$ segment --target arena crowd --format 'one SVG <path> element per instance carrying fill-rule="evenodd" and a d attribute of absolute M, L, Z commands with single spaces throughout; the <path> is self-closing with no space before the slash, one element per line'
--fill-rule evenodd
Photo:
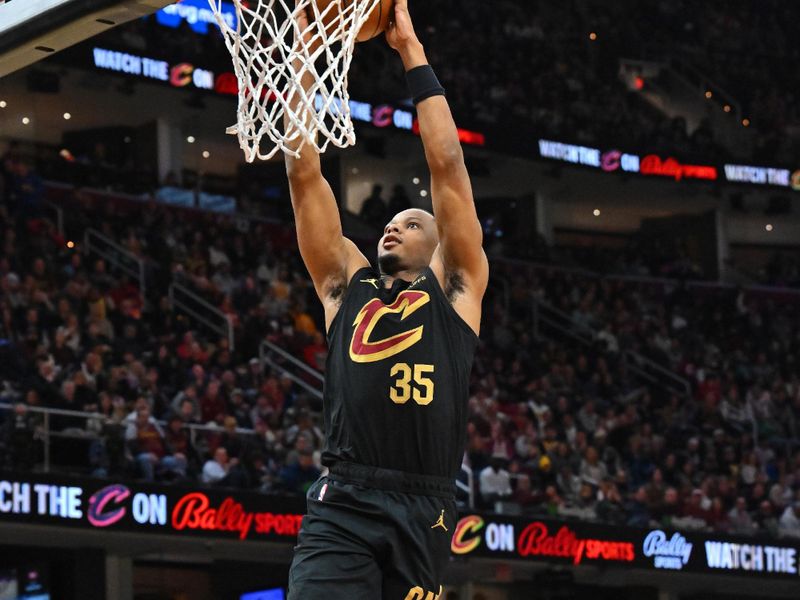
<path fill-rule="evenodd" d="M 11 152 L 2 161 L 3 201 L 0 216 L 0 355 L 1 399 L 11 407 L 0 412 L 0 453 L 7 468 L 26 469 L 42 467 L 43 408 L 82 412 L 55 414 L 49 424 L 55 451 L 52 467 L 99 477 L 178 481 L 261 490 L 265 493 L 302 494 L 321 472 L 319 457 L 322 436 L 318 398 L 259 360 L 259 345 L 266 339 L 323 372 L 326 353 L 320 310 L 287 228 L 180 209 L 149 202 L 127 207 L 74 190 L 64 202 L 71 207 L 63 235 L 48 216 L 41 179 L 26 161 Z M 796 362 L 800 348 L 800 314 L 793 296 L 720 287 L 692 287 L 684 282 L 650 283 L 596 276 L 500 258 L 494 260 L 481 341 L 472 378 L 468 440 L 462 476 L 480 508 L 642 526 L 653 525 L 800 536 L 800 377 Z M 236 344 L 172 309 L 166 289 L 173 281 L 189 287 L 233 319 Z M 145 262 L 148 284 L 145 298 L 130 277 L 97 256 L 83 253 L 81 233 L 92 226 Z M 642 379 L 633 368 L 629 352 L 657 363 L 688 384 L 688 392 Z M 534 305 L 565 315 L 561 330 L 546 329 L 535 320 Z"/>

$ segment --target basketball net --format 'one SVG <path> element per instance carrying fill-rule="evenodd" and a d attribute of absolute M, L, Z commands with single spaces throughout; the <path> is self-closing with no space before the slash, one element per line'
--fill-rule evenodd
<path fill-rule="evenodd" d="M 356 142 L 350 113 L 347 76 L 357 36 L 372 10 L 380 0 L 331 0 L 321 11 L 317 0 L 233 0 L 237 17 L 235 30 L 226 22 L 221 9 L 222 0 L 209 0 L 231 56 L 238 85 L 237 124 L 227 129 L 227 133 L 237 135 L 247 161 L 266 160 L 282 151 L 297 157 L 304 146 L 312 146 L 318 154 L 324 152 L 329 144 L 344 148 Z M 306 31 L 300 31 L 296 16 L 303 10 L 307 11 L 309 24 Z M 310 87 L 304 90 L 301 82 L 304 75 L 310 75 Z M 310 40 L 303 40 L 308 32 Z"/>

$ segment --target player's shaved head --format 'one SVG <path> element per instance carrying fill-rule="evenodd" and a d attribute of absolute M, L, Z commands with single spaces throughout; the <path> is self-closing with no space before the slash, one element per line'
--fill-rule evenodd
<path fill-rule="evenodd" d="M 402 270 L 418 271 L 428 266 L 434 251 L 439 242 L 438 231 L 434 215 L 424 209 L 412 208 L 397 213 L 386 226 L 378 247 L 379 267 L 384 274 L 392 275 Z M 394 238 L 398 239 L 400 243 L 391 243 Z"/>
<path fill-rule="evenodd" d="M 426 210 L 419 208 L 409 208 L 398 213 L 393 217 L 392 221 L 401 219 L 408 216 L 413 215 L 429 219 L 435 221 L 434 215 L 430 212 Z"/>

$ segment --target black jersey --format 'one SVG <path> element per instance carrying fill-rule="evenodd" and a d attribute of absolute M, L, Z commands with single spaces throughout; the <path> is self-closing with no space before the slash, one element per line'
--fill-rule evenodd
<path fill-rule="evenodd" d="M 321 462 L 328 466 L 343 461 L 425 475 L 454 478 L 461 464 L 465 443 L 469 378 L 478 337 L 448 302 L 433 272 L 427 267 L 413 283 L 395 280 L 391 289 L 384 289 L 377 271 L 364 267 L 353 276 L 329 332 L 329 347 L 324 393 L 326 443 Z"/>

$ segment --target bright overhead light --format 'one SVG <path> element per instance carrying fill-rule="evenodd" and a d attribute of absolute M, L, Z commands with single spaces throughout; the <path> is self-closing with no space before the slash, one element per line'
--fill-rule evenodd
<path fill-rule="evenodd" d="M 594 209 L 593 212 L 593 214 L 595 217 L 599 217 L 601 213 L 602 212 L 598 209 Z"/>
<path fill-rule="evenodd" d="M 66 244 L 67 247 L 71 249 L 75 247 L 75 243 L 72 241 L 68 241 Z"/>
<path fill-rule="evenodd" d="M 27 125 L 30 123 L 30 119 L 26 116 L 27 117 L 23 117 L 22 120 L 23 125 Z"/>
<path fill-rule="evenodd" d="M 424 189 L 420 191 L 420 196 L 423 197 L 427 197 L 428 193 L 426 189 L 425 191 Z"/>
<path fill-rule="evenodd" d="M 731 112 L 731 106 L 726 104 L 723 108 L 724 112 L 728 113 Z"/>
<path fill-rule="evenodd" d="M 597 34 L 595 32 L 591 32 L 589 35 L 589 39 L 594 42 L 597 38 Z"/>
<path fill-rule="evenodd" d="M 770 232 L 773 231 L 773 225 L 771 224 L 767 224 L 765 227 L 766 231 Z"/>
<path fill-rule="evenodd" d="M 0 100 L 0 108 L 6 108 L 7 104 L 8 103 L 4 100 Z"/>
<path fill-rule="evenodd" d="M 210 152 L 206 150 L 205 149 L 202 153 L 202 157 L 205 159 L 208 159 L 210 156 Z"/>
<path fill-rule="evenodd" d="M 412 180 L 413 184 L 415 185 L 419 185 L 420 181 L 420 178 L 418 177 L 414 177 Z"/>
<path fill-rule="evenodd" d="M 711 91 L 709 90 L 705 92 L 705 96 L 707 99 L 711 99 L 713 95 Z"/>
<path fill-rule="evenodd" d="M 750 124 L 750 120 L 748 118 L 744 118 L 742 121 L 742 125 L 747 128 Z"/>
<path fill-rule="evenodd" d="M 72 116 L 69 112 L 65 112 L 63 115 L 63 117 L 66 121 L 67 120 L 71 119 L 71 115 Z"/>
<path fill-rule="evenodd" d="M 195 137 L 190 135 L 186 138 L 188 143 L 192 144 L 196 141 Z"/>

